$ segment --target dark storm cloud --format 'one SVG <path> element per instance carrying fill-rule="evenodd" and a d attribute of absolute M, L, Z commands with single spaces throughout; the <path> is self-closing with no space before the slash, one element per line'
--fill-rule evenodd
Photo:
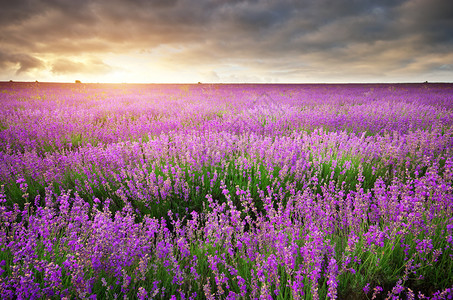
<path fill-rule="evenodd" d="M 453 64 L 450 54 L 453 50 L 453 2 L 449 0 L 305 0 L 232 1 L 220 0 L 154 0 L 112 1 L 90 0 L 18 0 L 14 1 L 2 1 L 0 12 L 0 41 L 4 50 L 9 55 L 0 54 L 0 69 L 15 64 L 18 72 L 25 72 L 33 68 L 50 68 L 53 73 L 89 72 L 88 64 L 64 59 L 68 55 L 74 57 L 87 55 L 100 57 L 107 52 L 120 54 L 135 51 L 156 49 L 163 45 L 177 47 L 183 50 L 164 54 L 162 62 L 188 67 L 203 64 L 214 67 L 220 64 L 238 64 L 251 69 L 270 74 L 285 74 L 293 76 L 310 71 L 328 73 L 341 67 L 344 73 L 350 75 L 369 72 L 373 76 L 380 76 L 389 72 L 404 72 L 445 70 L 440 66 Z M 112 69 L 103 63 L 93 64 L 100 74 Z M 39 59 L 53 55 L 57 58 L 46 65 Z"/>

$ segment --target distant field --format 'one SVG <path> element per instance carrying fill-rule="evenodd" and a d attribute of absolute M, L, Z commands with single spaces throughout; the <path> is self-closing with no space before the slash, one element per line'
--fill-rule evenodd
<path fill-rule="evenodd" d="M 169 299 L 380 299 L 451 299 L 453 292 L 453 84 L 245 85 L 137 85 L 18 83 L 0 83 L 0 299 L 90 298 Z"/>

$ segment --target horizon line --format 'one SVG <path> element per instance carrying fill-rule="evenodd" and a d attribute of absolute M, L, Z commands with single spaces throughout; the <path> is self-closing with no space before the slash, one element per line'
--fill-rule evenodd
<path fill-rule="evenodd" d="M 321 84 L 326 84 L 324 85 L 333 84 L 394 84 L 453 84 L 453 81 L 414 81 L 376 82 L 297 82 L 299 83 L 293 82 L 181 82 L 177 83 L 161 82 L 163 83 L 155 82 L 123 82 L 119 83 L 111 82 L 85 82 L 77 80 L 73 82 L 63 81 L 30 81 L 0 80 L 0 83 L 32 83 L 55 84 L 97 84 L 120 85 L 201 85 L 205 84 L 216 85 L 224 85 L 233 84 L 238 85 L 242 84 L 265 85 L 284 85 Z"/>

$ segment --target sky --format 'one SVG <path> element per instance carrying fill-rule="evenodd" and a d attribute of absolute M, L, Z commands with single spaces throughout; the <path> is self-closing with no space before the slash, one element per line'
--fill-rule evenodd
<path fill-rule="evenodd" d="M 0 0 L 0 81 L 34 81 L 73 82 L 156 83 L 285 83 L 378 82 L 453 82 L 453 0 L 447 0 L 261 0 L 248 1 L 232 0 L 107 0 Z"/>

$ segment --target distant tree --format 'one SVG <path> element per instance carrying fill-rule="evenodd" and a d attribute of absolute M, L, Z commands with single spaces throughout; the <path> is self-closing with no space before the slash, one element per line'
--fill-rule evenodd
<path fill-rule="evenodd" d="M 77 84 L 81 84 L 81 81 L 79 80 L 75 80 L 76 85 Z"/>
<path fill-rule="evenodd" d="M 198 82 L 198 84 L 203 84 L 200 82 Z"/>
<path fill-rule="evenodd" d="M 37 79 L 35 82 L 38 83 L 39 83 Z"/>
<path fill-rule="evenodd" d="M 9 80 L 10 83 L 14 82 L 12 81 L 14 80 Z"/>

